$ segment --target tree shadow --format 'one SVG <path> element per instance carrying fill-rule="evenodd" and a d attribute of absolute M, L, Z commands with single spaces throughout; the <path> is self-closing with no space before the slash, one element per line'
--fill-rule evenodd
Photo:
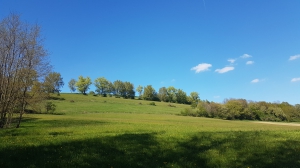
<path fill-rule="evenodd" d="M 157 137 L 157 133 L 125 134 L 114 136 L 110 136 L 80 140 L 76 140 L 49 145 L 24 147 L 9 147 L 0 149 L 0 167 L 115 167 L 129 167 L 133 168 L 138 167 L 147 167 L 151 168 L 156 167 L 300 167 L 300 157 L 299 159 L 300 142 L 295 140 L 287 140 L 268 144 L 263 139 L 264 132 L 254 132 L 205 132 L 199 133 L 183 141 L 169 140 L 174 144 L 172 148 L 164 146 L 168 143 L 162 143 Z M 56 136 L 65 136 L 63 133 Z"/>

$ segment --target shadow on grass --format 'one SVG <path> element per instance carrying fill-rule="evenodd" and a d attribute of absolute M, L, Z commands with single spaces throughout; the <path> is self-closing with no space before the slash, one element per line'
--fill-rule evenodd
<path fill-rule="evenodd" d="M 300 157 L 299 159 L 300 142 L 291 140 L 279 141 L 265 141 L 264 136 L 264 132 L 206 132 L 197 134 L 185 141 L 168 140 L 164 142 L 157 140 L 157 133 L 129 134 L 125 134 L 109 137 L 103 137 L 88 139 L 81 141 L 71 141 L 57 145 L 42 146 L 34 147 L 10 147 L 0 150 L 0 167 L 115 167 L 175 167 L 300 167 Z"/>

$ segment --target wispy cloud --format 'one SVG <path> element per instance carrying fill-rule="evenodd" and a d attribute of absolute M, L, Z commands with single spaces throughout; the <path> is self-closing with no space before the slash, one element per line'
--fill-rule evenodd
<path fill-rule="evenodd" d="M 177 80 L 173 79 L 172 78 L 171 82 L 175 82 Z"/>
<path fill-rule="evenodd" d="M 213 97 L 216 99 L 219 99 L 221 97 L 218 95 Z"/>
<path fill-rule="evenodd" d="M 300 81 L 300 78 L 294 78 L 290 81 L 293 82 L 295 82 Z"/>
<path fill-rule="evenodd" d="M 240 58 L 248 58 L 253 57 L 251 55 L 247 54 L 242 54 L 244 55 L 240 56 Z"/>
<path fill-rule="evenodd" d="M 225 67 L 221 69 L 216 69 L 215 71 L 219 73 L 225 73 L 229 71 L 234 70 L 234 67 L 230 66 L 226 67 Z"/>
<path fill-rule="evenodd" d="M 250 82 L 252 83 L 257 83 L 261 81 L 259 79 L 255 79 Z"/>
<path fill-rule="evenodd" d="M 235 59 L 229 59 L 226 61 L 228 61 L 232 64 L 237 60 Z"/>
<path fill-rule="evenodd" d="M 247 60 L 246 65 L 250 65 L 254 63 L 254 61 L 248 61 Z"/>
<path fill-rule="evenodd" d="M 300 58 L 300 54 L 292 56 L 291 55 L 289 59 L 290 61 L 295 60 L 299 58 Z"/>
<path fill-rule="evenodd" d="M 198 73 L 209 70 L 210 67 L 212 67 L 212 65 L 207 63 L 203 63 L 199 64 L 196 66 L 190 69 L 194 71 L 196 72 L 194 73 Z"/>

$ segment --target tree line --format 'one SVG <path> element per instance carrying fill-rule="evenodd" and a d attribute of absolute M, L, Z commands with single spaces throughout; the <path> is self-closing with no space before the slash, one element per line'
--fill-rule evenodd
<path fill-rule="evenodd" d="M 172 86 L 159 88 L 158 93 L 150 84 L 144 87 L 139 85 L 134 91 L 134 85 L 129 82 L 123 82 L 119 80 L 112 82 L 103 77 L 97 78 L 93 83 L 89 77 L 79 76 L 78 81 L 71 79 L 69 83 L 69 87 L 72 92 L 77 90 L 85 95 L 88 90 L 90 85 L 94 84 L 96 88 L 96 92 L 92 91 L 90 92 L 95 95 L 121 97 L 134 99 L 136 92 L 138 95 L 138 99 L 153 101 L 158 101 L 183 104 L 190 104 L 192 107 L 181 112 L 182 115 L 186 115 L 198 117 L 202 117 L 217 118 L 231 120 L 249 120 L 272 121 L 300 121 L 300 104 L 292 105 L 287 102 L 277 103 L 273 103 L 262 101 L 256 102 L 252 101 L 248 101 L 245 99 L 225 99 L 223 103 L 218 103 L 206 100 L 201 100 L 198 92 L 191 92 L 189 96 L 181 89 L 177 89 Z"/>
<path fill-rule="evenodd" d="M 194 109 L 186 109 L 180 113 L 183 115 L 186 115 L 200 117 L 218 118 L 222 119 L 233 120 L 249 120 L 272 121 L 300 121 L 300 104 L 292 105 L 287 102 L 277 103 L 273 103 L 262 101 L 256 102 L 252 101 L 248 101 L 244 99 L 225 99 L 223 103 L 212 102 L 205 100 L 200 100 L 197 105 Z"/>
<path fill-rule="evenodd" d="M 39 111 L 45 106 L 45 100 L 50 99 L 52 93 L 59 94 L 64 83 L 60 73 L 52 71 L 52 67 L 49 62 L 47 50 L 43 47 L 43 39 L 40 34 L 40 27 L 37 25 L 30 25 L 21 21 L 19 15 L 12 14 L 0 21 L 0 128 L 9 128 L 12 122 L 16 123 L 17 129 L 20 125 L 23 115 L 30 110 Z M 191 92 L 189 96 L 182 89 L 178 89 L 172 86 L 159 88 L 158 93 L 151 85 L 143 86 L 139 86 L 135 89 L 131 82 L 117 80 L 112 82 L 103 77 L 98 78 L 93 81 L 88 77 L 79 76 L 78 80 L 72 79 L 67 83 L 72 92 L 78 91 L 83 94 L 86 94 L 91 84 L 95 84 L 96 90 L 91 92 L 95 95 L 120 97 L 134 99 L 137 92 L 139 99 L 154 101 L 160 101 L 172 103 L 190 104 L 193 109 L 188 109 L 182 112 L 183 115 L 202 116 L 207 117 L 229 119 L 245 119 L 256 120 L 279 121 L 295 121 L 300 119 L 300 104 L 293 106 L 286 102 L 280 103 L 254 102 L 250 102 L 243 99 L 233 99 L 225 100 L 224 104 L 200 100 L 198 92 Z M 51 104 L 48 104 L 47 111 L 50 110 Z"/>
<path fill-rule="evenodd" d="M 94 91 L 90 91 L 91 94 L 99 95 L 104 97 L 109 96 L 128 98 L 134 99 L 137 92 L 138 94 L 138 99 L 148 100 L 153 101 L 160 101 L 172 103 L 188 104 L 192 104 L 195 106 L 199 99 L 199 94 L 196 92 L 191 92 L 189 96 L 181 89 L 177 89 L 173 86 L 165 87 L 161 87 L 158 92 L 151 86 L 153 85 L 148 85 L 144 87 L 140 85 L 135 89 L 133 84 L 130 82 L 118 80 L 112 82 L 103 77 L 98 78 L 93 81 L 88 77 L 78 76 L 78 80 L 72 79 L 68 82 L 68 85 L 72 93 L 73 92 L 77 91 L 83 94 L 87 94 L 90 87 L 93 83 L 96 88 L 95 93 Z"/>

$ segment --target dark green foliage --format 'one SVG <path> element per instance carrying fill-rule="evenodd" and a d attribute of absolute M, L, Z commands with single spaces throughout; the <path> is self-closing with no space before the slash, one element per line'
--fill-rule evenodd
<path fill-rule="evenodd" d="M 196 113 L 191 113 L 181 112 L 185 115 L 198 116 L 213 118 L 218 118 L 230 120 L 251 120 L 272 121 L 298 121 L 300 118 L 300 106 L 294 106 L 287 104 L 289 103 L 284 102 L 280 104 L 275 103 L 259 102 L 248 102 L 244 99 L 226 99 L 223 104 L 213 102 L 205 101 L 198 101 Z M 194 108 L 194 106 L 196 105 L 192 104 Z"/>
<path fill-rule="evenodd" d="M 45 107 L 46 113 L 53 113 L 56 109 L 56 105 L 54 103 L 50 102 L 46 102 Z"/>
<path fill-rule="evenodd" d="M 188 100 L 187 102 L 187 96 L 185 92 L 183 90 L 179 89 L 178 89 L 176 95 L 177 104 L 178 103 L 183 104 L 187 104 Z"/>
<path fill-rule="evenodd" d="M 146 100 L 150 100 L 154 101 L 152 100 L 157 100 L 157 94 L 155 90 L 151 85 L 146 85 L 148 86 L 144 87 L 143 99 Z"/>
<path fill-rule="evenodd" d="M 65 100 L 65 98 L 61 97 L 54 96 L 50 96 L 49 95 L 48 100 Z"/>
<path fill-rule="evenodd" d="M 161 87 L 159 90 L 158 94 L 157 95 L 160 100 L 160 101 L 167 102 L 168 100 L 167 88 L 165 87 Z"/>
<path fill-rule="evenodd" d="M 149 105 L 156 106 L 155 102 L 150 102 Z"/>

